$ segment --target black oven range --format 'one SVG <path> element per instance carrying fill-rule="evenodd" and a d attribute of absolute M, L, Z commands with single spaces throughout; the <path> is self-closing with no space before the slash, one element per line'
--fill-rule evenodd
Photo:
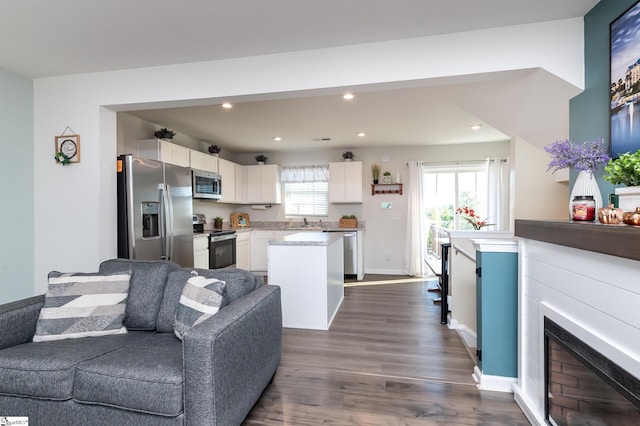
<path fill-rule="evenodd" d="M 235 267 L 236 261 L 236 240 L 237 236 L 235 230 L 215 230 L 210 232 L 209 241 L 209 269 L 216 269 L 230 267 Z"/>

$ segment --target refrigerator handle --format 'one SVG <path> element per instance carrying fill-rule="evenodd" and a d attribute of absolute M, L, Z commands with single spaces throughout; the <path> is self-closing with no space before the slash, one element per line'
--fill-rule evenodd
<path fill-rule="evenodd" d="M 168 215 L 167 226 L 168 230 L 167 241 L 167 256 L 168 260 L 172 260 L 174 256 L 173 257 L 174 245 L 174 212 L 172 198 L 171 190 L 171 186 L 167 184 L 166 187 L 166 194 Z"/>
<path fill-rule="evenodd" d="M 168 237 L 170 233 L 169 224 L 168 204 L 167 189 L 164 184 L 159 184 L 158 186 L 160 194 L 161 209 L 160 209 L 162 217 L 161 220 L 161 232 L 162 248 L 161 259 L 167 260 L 169 255 L 169 239 Z"/>

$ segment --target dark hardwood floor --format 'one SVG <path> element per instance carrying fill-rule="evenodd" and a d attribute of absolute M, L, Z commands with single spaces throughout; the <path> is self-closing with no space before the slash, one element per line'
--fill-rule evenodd
<path fill-rule="evenodd" d="M 284 329 L 282 361 L 274 380 L 256 404 L 245 421 L 245 425 L 453 425 L 530 425 L 510 394 L 477 390 L 471 376 L 474 364 L 457 333 L 440 324 L 439 309 L 432 301 L 439 293 L 429 292 L 430 283 L 395 281 L 391 284 L 355 283 L 345 289 L 344 301 L 329 331 Z"/>

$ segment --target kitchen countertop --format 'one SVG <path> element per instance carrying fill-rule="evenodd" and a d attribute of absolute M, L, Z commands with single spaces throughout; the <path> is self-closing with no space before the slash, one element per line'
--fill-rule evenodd
<path fill-rule="evenodd" d="M 280 238 L 268 241 L 268 245 L 280 245 L 303 246 L 327 246 L 342 237 L 340 234 L 334 233 L 327 233 L 319 231 L 320 232 L 300 232 Z"/>

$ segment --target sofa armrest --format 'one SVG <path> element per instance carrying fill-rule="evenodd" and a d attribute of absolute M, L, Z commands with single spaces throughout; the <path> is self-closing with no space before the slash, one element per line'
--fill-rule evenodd
<path fill-rule="evenodd" d="M 0 349 L 2 349 L 24 343 L 31 342 L 35 333 L 36 326 L 40 311 L 44 303 L 44 295 L 40 295 L 0 305 L 0 335 Z"/>
<path fill-rule="evenodd" d="M 187 425 L 220 425 L 241 424 L 272 378 L 279 364 L 281 355 L 282 327 L 281 296 L 279 286 L 268 285 L 260 287 L 220 310 L 216 315 L 200 324 L 185 334 L 183 341 L 185 389 L 185 419 Z"/>

